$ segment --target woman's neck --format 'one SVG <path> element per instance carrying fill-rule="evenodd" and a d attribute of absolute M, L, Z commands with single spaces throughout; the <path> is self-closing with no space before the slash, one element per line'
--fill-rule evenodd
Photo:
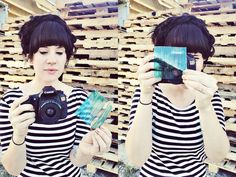
<path fill-rule="evenodd" d="M 56 90 L 60 90 L 62 89 L 64 84 L 58 80 L 54 81 L 55 82 L 45 83 L 40 81 L 35 78 L 33 80 L 28 83 L 22 85 L 21 88 L 24 92 L 25 93 L 29 94 L 30 95 L 39 93 L 45 86 L 51 86 L 55 88 Z"/>
<path fill-rule="evenodd" d="M 159 86 L 161 89 L 169 92 L 176 93 L 180 93 L 180 94 L 187 91 L 188 90 L 186 86 L 183 84 L 177 84 L 179 85 L 172 84 L 160 83 Z"/>
<path fill-rule="evenodd" d="M 195 99 L 191 91 L 192 90 L 187 89 L 184 84 L 178 85 L 170 84 L 160 83 L 159 86 L 164 96 L 169 99 L 170 102 L 174 105 L 179 108 L 184 108 L 192 103 L 194 100 Z"/>

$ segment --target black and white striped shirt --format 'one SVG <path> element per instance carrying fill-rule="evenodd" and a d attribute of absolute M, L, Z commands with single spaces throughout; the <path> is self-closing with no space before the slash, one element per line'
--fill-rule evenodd
<path fill-rule="evenodd" d="M 152 101 L 152 109 L 153 113 L 152 126 L 152 150 L 148 159 L 141 168 L 140 172 L 140 176 L 147 177 L 205 177 L 207 168 L 204 162 L 206 156 L 204 149 L 203 138 L 200 125 L 199 114 L 194 102 L 185 108 L 181 109 L 173 105 L 163 94 L 160 88 L 156 85 Z M 219 94 L 216 92 L 212 100 L 213 106 L 218 118 L 219 122 L 225 131 L 224 119 L 224 115 L 221 100 Z M 140 94 L 140 89 L 137 88 L 134 95 L 130 115 L 129 129 L 132 125 L 132 123 L 135 116 L 137 106 L 139 102 Z"/>
<path fill-rule="evenodd" d="M 85 91 L 79 88 L 73 88 L 67 100 L 68 114 L 65 119 L 60 119 L 57 124 L 52 124 L 50 125 L 34 123 L 30 125 L 26 139 L 26 144 L 27 162 L 26 166 L 22 172 L 19 176 L 24 177 L 79 177 L 81 172 L 79 167 L 73 165 L 69 159 L 69 155 L 72 148 L 78 146 L 82 138 L 86 133 L 90 131 L 90 126 L 76 116 L 75 113 L 76 110 L 87 97 L 87 95 Z M 4 95 L 0 103 L 0 135 L 2 150 L 2 154 L 6 151 L 10 143 L 13 131 L 11 124 L 8 118 L 9 109 L 12 102 L 23 95 L 22 91 L 18 88 L 7 91 Z"/>

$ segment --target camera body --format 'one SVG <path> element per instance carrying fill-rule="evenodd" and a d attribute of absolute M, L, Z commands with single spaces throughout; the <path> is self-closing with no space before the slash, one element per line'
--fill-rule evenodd
<path fill-rule="evenodd" d="M 173 47 L 159 46 L 154 49 L 155 55 L 154 53 L 155 59 L 153 60 L 154 64 L 154 74 L 156 78 L 161 78 L 160 84 L 161 83 L 183 84 L 182 76 L 183 72 L 185 69 L 189 69 L 196 70 L 196 61 L 193 55 L 189 53 L 186 53 L 186 48 L 180 47 Z"/>
<path fill-rule="evenodd" d="M 55 124 L 60 119 L 66 118 L 67 114 L 67 104 L 66 95 L 60 90 L 56 90 L 51 86 L 45 86 L 42 91 L 38 94 L 30 95 L 28 100 L 27 100 L 22 104 L 31 104 L 34 108 L 36 116 L 36 123 L 47 124 Z"/>
<path fill-rule="evenodd" d="M 183 71 L 171 65 L 166 63 L 161 60 L 158 60 L 161 66 L 160 65 L 161 71 L 161 76 L 162 80 L 159 82 L 164 83 L 181 84 L 183 83 L 182 77 Z M 187 54 L 187 69 L 197 70 L 196 69 L 196 61 L 192 55 L 191 54 Z"/>

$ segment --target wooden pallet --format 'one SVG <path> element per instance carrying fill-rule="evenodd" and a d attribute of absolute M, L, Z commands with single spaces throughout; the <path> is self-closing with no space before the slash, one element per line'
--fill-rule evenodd
<path fill-rule="evenodd" d="M 116 61 L 112 61 L 96 60 L 89 60 L 77 59 L 75 60 L 71 60 L 68 65 L 70 67 L 81 67 L 79 68 L 83 67 L 88 68 L 88 67 L 105 68 L 117 68 L 118 66 L 118 62 Z"/>
<path fill-rule="evenodd" d="M 118 174 L 118 167 L 117 162 L 110 161 L 102 159 L 93 159 L 92 163 L 88 164 L 87 166 L 87 170 L 92 173 L 95 173 L 97 169 L 98 169 L 102 170 L 107 171 L 114 174 Z"/>
<path fill-rule="evenodd" d="M 73 30 L 73 33 L 76 37 L 81 38 L 87 39 L 104 38 L 113 38 L 118 37 L 118 29 L 103 29 L 99 30 Z"/>
<path fill-rule="evenodd" d="M 80 19 L 85 18 L 103 17 L 111 17 L 118 16 L 118 8 L 117 4 L 106 5 L 105 3 L 106 6 L 90 7 L 91 8 L 79 7 L 74 7 L 72 6 L 64 8 L 61 10 L 61 14 L 65 19 L 80 18 Z"/>
<path fill-rule="evenodd" d="M 87 19 L 74 19 L 68 20 L 66 21 L 69 26 L 72 26 L 76 28 L 77 29 L 109 29 L 116 29 L 118 24 L 118 17 L 114 17 L 110 18 L 107 18 L 105 21 L 103 18 Z"/>
<path fill-rule="evenodd" d="M 75 44 L 76 46 L 77 47 L 87 49 L 93 48 L 94 49 L 100 49 L 105 48 L 110 49 L 108 48 L 115 49 L 116 49 L 118 45 L 118 38 L 113 38 L 109 39 L 99 38 L 100 39 L 90 40 L 92 39 L 77 40 Z"/>
<path fill-rule="evenodd" d="M 234 161 L 229 160 L 226 160 L 222 161 L 223 162 L 217 164 L 213 163 L 207 162 L 209 171 L 212 172 L 216 173 L 220 170 L 218 169 L 222 169 L 230 172 L 235 174 L 236 172 L 236 162 Z"/>

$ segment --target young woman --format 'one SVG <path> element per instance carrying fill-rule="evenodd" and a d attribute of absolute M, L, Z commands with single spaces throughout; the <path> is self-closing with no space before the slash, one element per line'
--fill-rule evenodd
<path fill-rule="evenodd" d="M 149 55 L 142 60 L 138 70 L 138 78 L 140 85 L 135 92 L 131 108 L 129 130 L 126 141 L 126 150 L 130 162 L 137 166 L 141 167 L 140 176 L 157 177 L 202 177 L 206 175 L 206 166 L 203 161 L 207 158 L 211 161 L 218 161 L 223 160 L 229 150 L 229 142 L 225 131 L 224 122 L 224 115 L 220 97 L 217 91 L 217 81 L 210 75 L 201 72 L 205 61 L 214 54 L 214 37 L 208 31 L 204 22 L 192 15 L 184 14 L 181 16 L 170 17 L 160 24 L 156 26 L 152 34 L 152 41 L 155 46 L 187 47 L 187 52 L 195 55 L 196 65 L 196 70 L 185 70 L 182 76 L 183 84 L 162 83 L 160 78 L 154 77 L 154 70 L 153 55 Z"/>
<path fill-rule="evenodd" d="M 91 131 L 90 126 L 85 124 L 85 122 L 76 116 L 75 112 L 87 97 L 86 92 L 80 88 L 74 88 L 63 83 L 58 80 L 75 49 L 74 43 L 76 39 L 64 21 L 57 15 L 50 15 L 35 16 L 23 25 L 19 33 L 23 50 L 23 54 L 26 55 L 32 64 L 35 72 L 35 76 L 33 80 L 20 86 L 20 87 L 8 90 L 4 95 L 0 103 L 0 134 L 2 150 L 2 164 L 9 173 L 15 176 L 24 177 L 31 177 L 35 176 L 42 177 L 76 177 L 80 176 L 80 167 L 87 164 L 95 154 L 109 151 L 111 143 L 111 133 L 107 128 L 103 127 Z M 59 119 L 57 123 L 53 124 L 41 124 L 35 122 L 36 112 L 31 104 L 23 104 L 31 95 L 39 93 L 45 86 L 51 86 L 58 90 L 63 91 L 67 99 L 67 114 L 66 118 Z"/>

